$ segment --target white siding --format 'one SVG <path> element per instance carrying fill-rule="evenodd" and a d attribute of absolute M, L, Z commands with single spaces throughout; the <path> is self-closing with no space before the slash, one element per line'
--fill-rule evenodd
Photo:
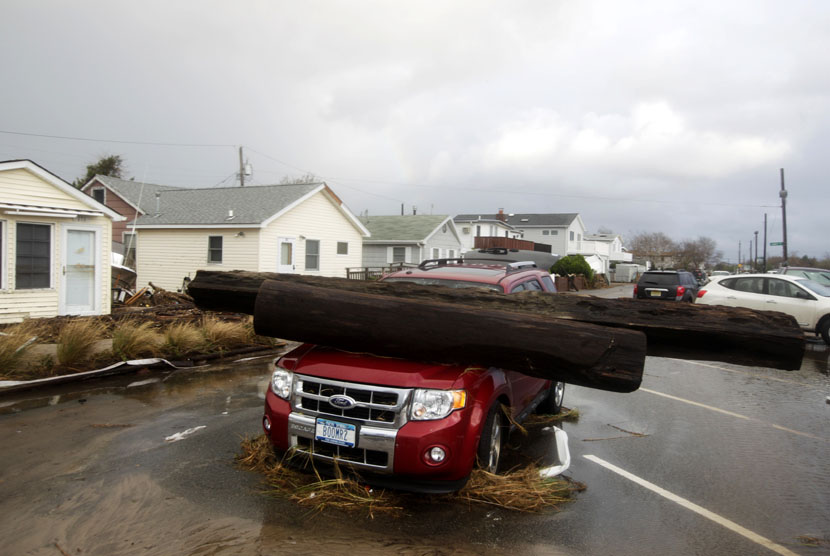
<path fill-rule="evenodd" d="M 423 259 L 432 259 L 433 249 L 436 248 L 440 249 L 440 258 L 450 257 L 450 250 L 453 250 L 453 257 L 461 257 L 462 244 L 452 231 L 452 223 L 446 222 L 447 230 L 445 233 L 441 228 L 428 239 L 423 250 Z M 421 260 L 412 262 L 421 262 Z"/>
<path fill-rule="evenodd" d="M 347 218 L 328 198 L 325 193 L 321 191 L 270 224 L 262 233 L 258 270 L 266 272 L 276 272 L 278 260 L 278 237 L 295 238 L 295 264 L 297 273 L 323 276 L 346 277 L 346 268 L 362 266 L 363 237 L 359 231 Z M 305 240 L 318 240 L 320 244 L 319 270 L 305 270 Z M 345 242 L 349 244 L 348 255 L 337 255 L 337 242 Z"/>
<path fill-rule="evenodd" d="M 99 247 L 97 255 L 99 270 L 97 313 L 106 314 L 110 313 L 110 282 L 111 220 L 105 216 L 55 219 L 47 216 L 14 216 L 0 212 L 3 230 L 2 242 L 3 282 L 0 291 L 0 323 L 17 322 L 27 318 L 53 317 L 58 315 L 62 291 L 62 271 L 64 230 L 66 226 L 83 227 L 99 231 Z M 18 290 L 15 283 L 16 267 L 16 223 L 48 224 L 51 228 L 51 283 L 50 288 Z M 83 209 L 88 210 L 88 206 L 68 196 L 57 188 L 25 170 L 9 170 L 0 174 L 0 199 L 6 202 L 53 208 Z"/>
<path fill-rule="evenodd" d="M 151 282 L 155 285 L 171 291 L 180 289 L 185 277 L 193 278 L 198 270 L 258 270 L 260 230 L 255 229 L 137 229 L 137 269 L 137 288 L 146 286 Z M 222 263 L 208 263 L 208 236 L 219 236 L 223 237 Z"/>

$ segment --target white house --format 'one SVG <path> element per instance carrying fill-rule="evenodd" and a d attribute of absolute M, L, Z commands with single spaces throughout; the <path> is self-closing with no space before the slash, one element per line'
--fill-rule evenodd
<path fill-rule="evenodd" d="M 447 215 L 395 215 L 391 216 L 369 216 L 361 217 L 361 221 L 371 233 L 371 237 L 364 239 L 362 267 L 384 267 L 394 263 L 407 263 L 418 264 L 426 259 L 449 258 L 460 257 L 462 250 L 462 244 L 452 218 Z"/>
<path fill-rule="evenodd" d="M 0 323 L 17 322 L 30 317 L 53 317 L 59 315 L 96 315 L 110 313 L 110 258 L 112 222 L 124 220 L 121 216 L 83 193 L 59 177 L 30 160 L 0 161 Z"/>
<path fill-rule="evenodd" d="M 199 269 L 297 273 L 323 276 L 346 277 L 346 267 L 360 267 L 362 256 L 362 241 L 370 233 L 325 183 L 197 189 L 166 189 L 155 192 L 157 207 L 135 221 L 137 285 L 150 283 L 172 291 L 181 288 L 185 278 L 193 278 Z"/>
<path fill-rule="evenodd" d="M 475 248 L 475 239 L 478 237 L 501 237 L 513 239 L 517 239 L 521 238 L 521 232 L 511 225 L 506 222 L 506 216 L 501 209 L 499 214 L 495 215 L 478 215 L 468 214 L 455 216 L 453 220 L 458 230 L 462 245 L 462 252 L 470 251 Z"/>
<path fill-rule="evenodd" d="M 551 252 L 562 256 L 579 253 L 582 248 L 585 232 L 585 227 L 579 214 L 575 213 L 561 214 L 505 214 L 501 211 L 499 214 L 479 215 L 464 214 L 455 217 L 456 222 L 465 222 L 477 216 L 484 220 L 501 221 L 519 234 L 521 238 L 535 243 L 552 245 Z"/>

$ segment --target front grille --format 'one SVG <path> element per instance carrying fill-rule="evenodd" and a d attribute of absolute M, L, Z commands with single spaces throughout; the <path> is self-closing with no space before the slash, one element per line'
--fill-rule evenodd
<path fill-rule="evenodd" d="M 381 451 L 373 450 L 367 450 L 359 448 L 350 448 L 319 442 L 309 438 L 297 437 L 297 449 L 301 452 L 307 453 L 323 459 L 340 461 L 378 467 L 387 467 L 389 459 L 389 454 Z"/>
<path fill-rule="evenodd" d="M 302 375 L 296 375 L 293 402 L 294 408 L 308 414 L 340 417 L 374 425 L 399 428 L 406 420 L 404 409 L 408 400 L 410 390 L 330 380 Z M 355 400 L 355 406 L 347 409 L 335 407 L 328 402 L 332 396 L 347 396 Z"/>

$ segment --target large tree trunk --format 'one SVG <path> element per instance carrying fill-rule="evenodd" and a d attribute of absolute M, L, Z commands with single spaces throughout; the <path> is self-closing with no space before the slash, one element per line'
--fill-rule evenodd
<path fill-rule="evenodd" d="M 619 392 L 632 392 L 640 386 L 646 351 L 646 337 L 640 332 L 565 321 L 560 319 L 454 304 L 401 298 L 268 280 L 263 283 L 256 298 L 254 323 L 257 334 L 324 345 L 355 352 L 369 352 L 376 355 L 472 366 L 499 367 L 546 379 L 559 380 L 588 387 Z"/>
<path fill-rule="evenodd" d="M 477 289 L 456 289 L 425 286 L 402 282 L 370 282 L 287 274 L 270 273 L 199 271 L 187 291 L 201 308 L 253 314 L 257 294 L 262 283 L 267 279 L 344 291 L 376 294 L 416 300 L 427 300 L 551 317 L 592 324 L 636 330 L 646 333 L 648 355 L 686 359 L 724 362 L 750 366 L 760 366 L 794 371 L 800 368 L 805 346 L 804 335 L 793 318 L 782 313 L 716 306 L 705 306 L 652 300 L 608 299 L 572 295 L 531 292 L 509 295 Z"/>

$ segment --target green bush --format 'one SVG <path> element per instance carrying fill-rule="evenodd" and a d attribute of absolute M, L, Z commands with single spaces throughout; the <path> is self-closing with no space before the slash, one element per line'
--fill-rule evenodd
<path fill-rule="evenodd" d="M 582 274 L 590 283 L 593 279 L 593 271 L 588 263 L 582 255 L 568 255 L 560 259 L 551 267 L 550 272 L 561 276 L 566 276 L 572 274 Z"/>

